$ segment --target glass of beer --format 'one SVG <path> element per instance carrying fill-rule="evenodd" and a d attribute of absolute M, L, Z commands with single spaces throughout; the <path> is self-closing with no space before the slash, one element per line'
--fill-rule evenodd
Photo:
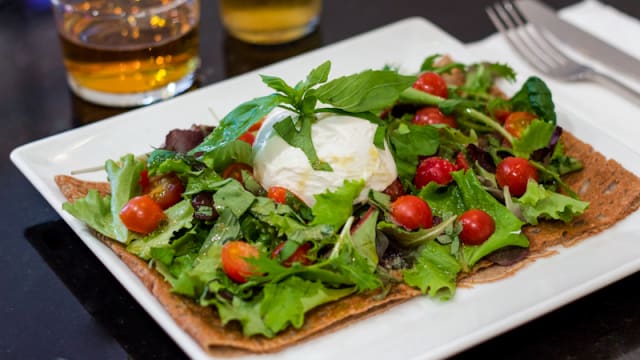
<path fill-rule="evenodd" d="M 313 31 L 318 23 L 322 4 L 322 0 L 219 0 L 221 18 L 228 32 L 234 37 L 250 43 L 267 45 L 280 44 L 298 39 Z"/>
<path fill-rule="evenodd" d="M 186 90 L 193 84 L 199 63 L 198 23 L 200 15 L 199 0 L 51 0 L 59 34 L 70 88 L 82 99 L 105 106 L 126 107 L 144 105 L 174 96 Z"/>

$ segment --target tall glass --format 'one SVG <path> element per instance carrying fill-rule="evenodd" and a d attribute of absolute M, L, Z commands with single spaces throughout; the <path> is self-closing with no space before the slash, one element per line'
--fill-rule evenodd
<path fill-rule="evenodd" d="M 270 45 L 288 42 L 302 37 L 314 30 L 318 23 L 322 4 L 322 0 L 219 0 L 220 12 L 225 27 L 232 36 L 249 43 Z"/>
<path fill-rule="evenodd" d="M 100 105 L 125 107 L 143 105 L 174 96 L 188 89 L 193 83 L 199 63 L 198 25 L 200 12 L 198 0 L 52 0 L 70 88 L 81 98 Z"/>

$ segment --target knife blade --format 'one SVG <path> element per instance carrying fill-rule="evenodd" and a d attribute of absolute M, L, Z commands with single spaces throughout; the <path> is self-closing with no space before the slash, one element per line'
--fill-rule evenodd
<path fill-rule="evenodd" d="M 535 0 L 516 0 L 515 4 L 522 14 L 527 18 L 529 22 L 547 31 L 567 45 L 590 58 L 600 62 L 606 66 L 620 71 L 632 76 L 640 82 L 640 60 L 573 25 L 560 18 L 553 9 Z"/>

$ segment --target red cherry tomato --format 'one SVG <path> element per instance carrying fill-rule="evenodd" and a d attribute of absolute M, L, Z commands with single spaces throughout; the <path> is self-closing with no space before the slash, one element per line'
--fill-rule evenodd
<path fill-rule="evenodd" d="M 230 164 L 224 169 L 222 173 L 222 177 L 226 179 L 232 178 L 244 185 L 242 175 L 243 170 L 248 172 L 249 174 L 253 174 L 253 168 L 245 163 L 236 162 Z"/>
<path fill-rule="evenodd" d="M 424 186 L 433 181 L 439 184 L 444 185 L 448 184 L 452 179 L 451 172 L 456 171 L 457 170 L 456 166 L 446 159 L 440 157 L 434 156 L 425 159 L 421 161 L 417 168 L 414 183 L 419 190 Z"/>
<path fill-rule="evenodd" d="M 479 245 L 485 242 L 495 231 L 495 221 L 489 214 L 482 210 L 478 209 L 472 209 L 463 213 L 457 220 L 462 226 L 462 230 L 459 236 L 460 240 L 465 244 L 470 245 Z"/>
<path fill-rule="evenodd" d="M 415 115 L 412 121 L 414 124 L 421 125 L 426 125 L 443 124 L 453 128 L 457 128 L 457 122 L 453 117 L 449 116 L 443 114 L 438 107 L 426 107 L 418 110 Z"/>
<path fill-rule="evenodd" d="M 222 247 L 221 256 L 223 270 L 229 278 L 238 283 L 242 283 L 246 282 L 248 277 L 254 275 L 258 275 L 252 265 L 245 260 L 248 258 L 255 258 L 259 257 L 259 252 L 257 248 L 243 241 L 229 241 Z"/>
<path fill-rule="evenodd" d="M 495 117 L 502 125 L 506 120 L 506 119 L 511 113 L 512 112 L 506 109 L 502 109 L 498 108 L 493 111 Z"/>
<path fill-rule="evenodd" d="M 527 159 L 514 157 L 507 157 L 498 164 L 496 168 L 496 180 L 501 188 L 508 186 L 510 194 L 514 196 L 522 196 L 526 191 L 527 184 L 529 179 L 533 179 L 538 182 L 538 173 L 536 168 L 529 163 Z"/>
<path fill-rule="evenodd" d="M 253 133 L 249 132 L 246 132 L 244 133 L 238 137 L 238 139 L 246 142 L 252 146 L 255 140 L 255 136 Z"/>
<path fill-rule="evenodd" d="M 391 204 L 391 216 L 398 224 L 409 230 L 415 230 L 419 228 L 430 228 L 433 224 L 432 212 L 430 206 L 422 199 L 413 195 L 404 195 L 401 196 Z"/>
<path fill-rule="evenodd" d="M 252 125 L 248 130 L 248 132 L 255 132 L 259 130 L 262 126 L 264 122 L 264 118 L 263 117 L 260 121 Z"/>
<path fill-rule="evenodd" d="M 444 98 L 448 98 L 448 90 L 447 85 L 444 79 L 439 75 L 433 72 L 425 72 L 419 77 L 412 87 L 421 91 Z"/>
<path fill-rule="evenodd" d="M 528 112 L 512 112 L 507 116 L 503 126 L 504 126 L 505 130 L 515 137 L 520 138 L 525 130 L 532 122 L 537 116 Z"/>
<path fill-rule="evenodd" d="M 282 262 L 283 266 L 290 267 L 292 263 L 298 262 L 304 265 L 310 265 L 312 262 L 307 256 L 308 251 L 312 248 L 312 244 L 307 242 L 301 245 L 296 249 L 294 253 Z M 281 251 L 284 246 L 285 242 L 281 242 L 273 251 L 271 257 L 272 259 L 276 258 Z"/>
<path fill-rule="evenodd" d="M 461 150 L 456 156 L 455 160 L 455 164 L 458 170 L 467 170 L 470 168 L 467 160 L 465 155 Z"/>
<path fill-rule="evenodd" d="M 287 190 L 285 188 L 278 186 L 273 186 L 268 189 L 267 197 L 273 200 L 277 203 L 284 204 L 286 203 Z"/>
<path fill-rule="evenodd" d="M 119 216 L 123 224 L 130 230 L 138 233 L 145 234 L 150 233 L 156 229 L 165 216 L 160 206 L 148 195 L 140 195 L 129 200 L 120 211 Z"/>
<path fill-rule="evenodd" d="M 148 179 L 148 186 L 142 191 L 147 195 L 148 195 L 164 210 L 174 205 L 180 201 L 185 188 L 180 179 L 174 174 L 167 174 L 165 175 L 155 176 Z"/>
<path fill-rule="evenodd" d="M 148 170 L 146 169 L 141 172 L 139 181 L 138 182 L 138 183 L 141 187 L 143 189 L 147 188 L 149 184 Z"/>

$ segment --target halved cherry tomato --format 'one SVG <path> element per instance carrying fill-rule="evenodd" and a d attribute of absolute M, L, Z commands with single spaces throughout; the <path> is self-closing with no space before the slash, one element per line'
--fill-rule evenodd
<path fill-rule="evenodd" d="M 243 241 L 229 241 L 222 247 L 221 256 L 223 270 L 229 278 L 238 283 L 242 283 L 246 282 L 248 277 L 257 274 L 252 265 L 245 260 L 248 258 L 255 258 L 259 257 L 259 252 L 257 248 Z"/>
<path fill-rule="evenodd" d="M 538 171 L 527 159 L 514 157 L 507 157 L 498 164 L 496 168 L 496 179 L 498 184 L 502 189 L 507 185 L 511 195 L 516 196 L 522 196 L 526 191 L 527 184 L 529 179 L 533 179 L 538 182 Z"/>
<path fill-rule="evenodd" d="M 438 96 L 444 98 L 448 98 L 448 90 L 447 85 L 444 79 L 439 75 L 433 72 L 426 72 L 422 74 L 412 86 L 414 88 L 430 94 Z"/>
<path fill-rule="evenodd" d="M 228 178 L 232 178 L 238 181 L 244 185 L 242 175 L 242 170 L 246 171 L 250 174 L 253 174 L 253 168 L 247 164 L 238 162 L 235 162 L 230 164 L 224 169 L 222 173 L 222 177 L 226 179 Z"/>
<path fill-rule="evenodd" d="M 456 171 L 457 170 L 456 166 L 446 159 L 436 156 L 425 159 L 420 162 L 417 168 L 414 183 L 419 190 L 424 186 L 433 181 L 439 184 L 444 185 L 448 184 L 452 179 L 451 172 Z"/>
<path fill-rule="evenodd" d="M 286 203 L 287 190 L 285 188 L 278 186 L 273 186 L 268 189 L 267 197 L 273 200 L 277 203 L 284 204 Z"/>
<path fill-rule="evenodd" d="M 438 107 L 425 107 L 420 109 L 416 112 L 412 121 L 414 124 L 421 125 L 428 125 L 443 124 L 453 128 L 457 128 L 457 122 L 453 117 L 445 115 L 441 111 Z"/>
<path fill-rule="evenodd" d="M 527 127 L 531 124 L 533 120 L 537 118 L 537 116 L 531 113 L 527 112 L 512 112 L 507 116 L 503 126 L 504 126 L 505 130 L 515 137 L 520 138 L 524 132 Z"/>
<path fill-rule="evenodd" d="M 482 210 L 478 209 L 472 209 L 463 213 L 456 221 L 462 225 L 462 230 L 459 236 L 460 240 L 465 244 L 470 245 L 479 245 L 485 242 L 495 231 L 495 221 L 489 214 Z"/>
<path fill-rule="evenodd" d="M 391 216 L 398 224 L 409 230 L 415 230 L 419 228 L 430 228 L 433 224 L 432 212 L 430 206 L 422 199 L 413 195 L 404 195 L 401 196 L 391 204 Z"/>
<path fill-rule="evenodd" d="M 180 179 L 174 174 L 166 174 L 164 175 L 156 176 L 149 178 L 147 187 L 142 190 L 147 195 L 148 195 L 164 210 L 174 205 L 180 201 L 185 188 Z"/>
<path fill-rule="evenodd" d="M 312 262 L 307 256 L 308 251 L 312 248 L 312 244 L 308 242 L 301 245 L 295 250 L 293 254 L 283 261 L 282 260 L 282 265 L 286 267 L 290 267 L 292 263 L 298 262 L 304 265 L 310 265 Z M 273 251 L 271 257 L 273 259 L 275 259 L 281 251 L 284 246 L 285 242 L 281 242 Z"/>
<path fill-rule="evenodd" d="M 458 170 L 467 170 L 470 168 L 464 152 L 460 151 L 456 156 L 455 160 L 455 164 Z"/>
<path fill-rule="evenodd" d="M 238 140 L 241 140 L 246 142 L 252 146 L 255 140 L 255 136 L 253 133 L 249 132 L 246 132 L 244 133 L 238 137 Z"/>
<path fill-rule="evenodd" d="M 148 195 L 142 195 L 130 199 L 119 212 L 119 216 L 122 222 L 129 230 L 143 234 L 147 234 L 150 233 L 156 229 L 165 216 L 160 206 Z"/>

